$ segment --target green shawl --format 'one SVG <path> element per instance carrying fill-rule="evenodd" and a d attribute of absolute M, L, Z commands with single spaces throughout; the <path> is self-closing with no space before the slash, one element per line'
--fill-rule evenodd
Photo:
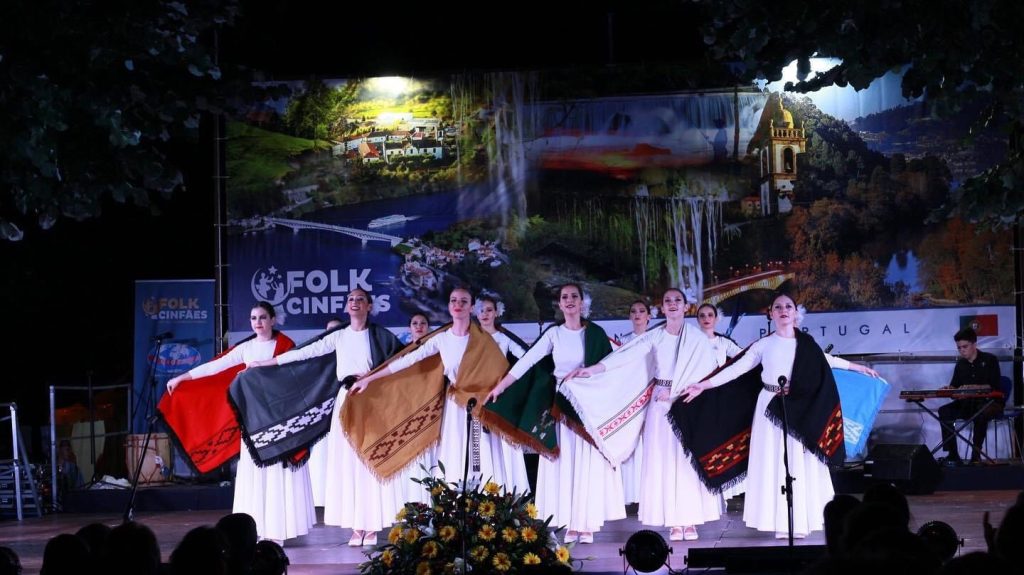
<path fill-rule="evenodd" d="M 529 447 L 550 459 L 557 457 L 559 452 L 555 430 L 555 423 L 562 421 L 582 437 L 592 442 L 579 417 L 569 401 L 557 392 L 557 383 L 553 375 L 554 363 L 552 357 L 548 355 L 532 367 L 519 379 L 506 389 L 496 401 L 488 403 L 481 409 L 479 417 L 484 424 L 511 443 Z M 594 322 L 586 322 L 584 336 L 584 365 L 589 366 L 597 363 L 612 351 L 610 342 L 605 331 Z M 562 324 L 554 324 L 549 329 Z"/>

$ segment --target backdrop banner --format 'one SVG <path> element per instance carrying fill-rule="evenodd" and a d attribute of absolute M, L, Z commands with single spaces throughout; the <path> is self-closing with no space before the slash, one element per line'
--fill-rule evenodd
<path fill-rule="evenodd" d="M 166 381 L 214 357 L 214 280 L 140 280 L 135 283 L 135 302 L 133 404 L 132 432 L 143 433 L 147 430 L 146 417 L 155 414 L 155 406 L 165 391 Z"/>

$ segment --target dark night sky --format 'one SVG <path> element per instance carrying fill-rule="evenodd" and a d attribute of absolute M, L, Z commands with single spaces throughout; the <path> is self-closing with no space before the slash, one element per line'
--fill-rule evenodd
<path fill-rule="evenodd" d="M 21 242 L 0 242 L 0 257 L 4 271 L 0 286 L 8 320 L 2 343 L 5 368 L 0 385 L 0 401 L 18 401 L 26 420 L 42 425 L 46 420 L 46 384 L 84 384 L 90 373 L 95 384 L 120 383 L 130 380 L 132 356 L 133 282 L 137 279 L 214 277 L 212 141 L 206 129 L 200 142 L 179 149 L 187 186 L 162 203 L 158 217 L 141 208 L 110 203 L 99 218 L 80 222 L 64 219 L 48 232 L 30 228 Z M 501 14 L 449 13 L 435 5 L 395 8 L 396 14 L 380 14 L 371 6 L 353 7 L 348 2 L 325 13 L 303 10 L 303 3 L 271 3 L 243 0 L 243 21 L 221 37 L 221 58 L 224 63 L 238 63 L 267 71 L 275 79 L 301 79 L 313 74 L 328 77 L 391 75 L 443 76 L 454 72 L 511 69 L 544 69 L 692 59 L 702 46 L 687 2 L 674 3 L 671 8 L 608 9 L 606 3 L 528 1 L 524 3 L 495 5 L 487 10 L 508 10 Z"/>

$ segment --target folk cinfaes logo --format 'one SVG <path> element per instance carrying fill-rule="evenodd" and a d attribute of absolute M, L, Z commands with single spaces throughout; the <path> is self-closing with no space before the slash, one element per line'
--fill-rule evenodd
<path fill-rule="evenodd" d="M 257 268 L 251 276 L 250 286 L 253 297 L 257 300 L 267 301 L 280 311 L 290 315 L 323 314 L 339 314 L 344 312 L 347 294 L 351 289 L 360 288 L 372 293 L 373 287 L 369 280 L 371 268 L 340 270 L 335 269 L 321 270 L 282 270 L 272 265 L 268 267 Z M 387 312 L 391 307 L 388 294 L 375 295 L 374 304 L 375 312 Z"/>
<path fill-rule="evenodd" d="M 285 283 L 283 275 L 274 265 L 266 269 L 260 268 L 255 271 L 251 280 L 251 290 L 255 299 L 270 302 L 273 306 L 278 306 L 286 300 L 290 292 Z"/>
<path fill-rule="evenodd" d="M 154 320 L 204 320 L 208 318 L 209 310 L 203 308 L 200 302 L 200 298 L 194 297 L 177 297 L 173 296 L 159 297 L 152 296 L 142 301 L 142 310 L 147 317 Z"/>

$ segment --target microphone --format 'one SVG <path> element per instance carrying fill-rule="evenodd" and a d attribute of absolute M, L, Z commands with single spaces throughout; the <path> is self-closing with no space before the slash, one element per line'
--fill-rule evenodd
<path fill-rule="evenodd" d="M 824 353 L 830 353 L 834 347 L 834 344 L 829 343 L 831 344 L 827 345 L 825 349 L 824 348 Z"/>
<path fill-rule="evenodd" d="M 155 335 L 150 338 L 151 341 L 156 341 L 173 338 L 173 332 L 169 331 L 165 332 L 161 333 Z"/>
<path fill-rule="evenodd" d="M 466 406 L 467 412 L 470 412 L 477 404 L 477 400 L 475 397 L 471 397 L 468 401 Z"/>
<path fill-rule="evenodd" d="M 788 395 L 787 387 L 789 382 L 785 375 L 780 375 L 778 379 L 778 384 L 780 388 L 780 392 L 784 395 Z"/>

